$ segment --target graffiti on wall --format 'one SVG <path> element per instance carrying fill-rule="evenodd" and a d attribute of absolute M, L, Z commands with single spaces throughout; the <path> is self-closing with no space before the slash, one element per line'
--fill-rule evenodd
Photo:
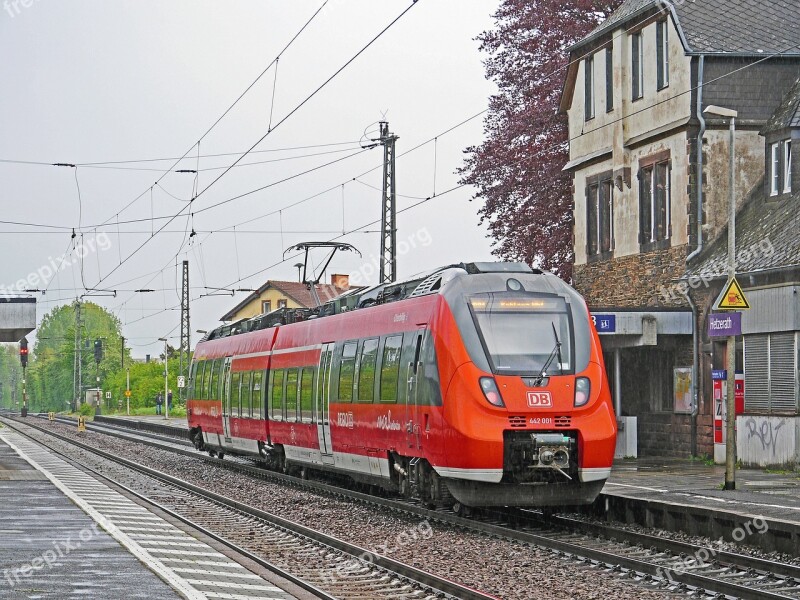
<path fill-rule="evenodd" d="M 786 423 L 785 419 L 777 422 L 765 419 L 758 424 L 755 418 L 749 417 L 745 422 L 745 426 L 747 430 L 747 438 L 750 442 L 754 437 L 760 442 L 762 450 L 766 452 L 771 451 L 773 458 L 775 456 L 781 429 Z"/>

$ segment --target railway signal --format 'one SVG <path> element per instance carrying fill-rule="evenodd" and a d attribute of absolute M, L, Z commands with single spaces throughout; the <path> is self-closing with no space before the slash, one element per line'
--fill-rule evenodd
<path fill-rule="evenodd" d="M 20 358 L 20 362 L 23 369 L 27 367 L 28 361 L 28 340 L 24 337 L 19 342 L 20 346 L 19 350 Z"/>
<path fill-rule="evenodd" d="M 101 339 L 96 339 L 94 343 L 94 354 L 95 362 L 99 364 L 102 360 L 103 356 L 103 347 Z"/>

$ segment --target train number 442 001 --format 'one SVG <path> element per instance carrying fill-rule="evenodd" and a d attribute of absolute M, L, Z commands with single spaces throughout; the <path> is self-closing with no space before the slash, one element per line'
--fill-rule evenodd
<path fill-rule="evenodd" d="M 553 418 L 543 417 L 532 417 L 528 420 L 530 425 L 551 425 L 553 422 Z"/>

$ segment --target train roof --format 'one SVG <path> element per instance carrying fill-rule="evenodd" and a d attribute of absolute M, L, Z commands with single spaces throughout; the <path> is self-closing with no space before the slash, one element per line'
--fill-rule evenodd
<path fill-rule="evenodd" d="M 221 326 L 209 332 L 200 342 L 203 342 L 256 331 L 287 324 L 311 320 L 407 299 L 440 293 L 444 287 L 450 280 L 468 275 L 492 274 L 509 275 L 540 275 L 548 282 L 544 285 L 550 289 L 560 286 L 572 289 L 554 275 L 531 267 L 524 263 L 516 262 L 471 262 L 451 264 L 421 273 L 401 282 L 382 283 L 372 287 L 352 290 L 316 308 L 280 308 L 275 311 Z"/>

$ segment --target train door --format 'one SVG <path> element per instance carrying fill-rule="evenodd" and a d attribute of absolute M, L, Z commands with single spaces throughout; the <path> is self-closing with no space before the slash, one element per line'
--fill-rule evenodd
<path fill-rule="evenodd" d="M 423 327 L 407 335 L 410 339 L 408 344 L 404 342 L 404 353 L 407 359 L 407 391 L 406 395 L 404 428 L 407 444 L 407 448 L 416 450 L 421 448 L 418 402 L 419 384 L 419 378 L 421 374 L 421 356 L 422 344 L 426 329 Z"/>
<path fill-rule="evenodd" d="M 221 376 L 220 387 L 222 398 L 222 422 L 224 435 L 226 442 L 231 442 L 231 431 L 230 427 L 231 411 L 230 379 L 231 375 L 231 358 L 227 357 L 224 362 Z"/>
<path fill-rule="evenodd" d="M 320 362 L 317 380 L 316 408 L 317 430 L 322 463 L 327 464 L 334 464 L 331 436 L 330 415 L 330 381 L 334 348 L 334 343 L 323 344 L 320 358 Z"/>

